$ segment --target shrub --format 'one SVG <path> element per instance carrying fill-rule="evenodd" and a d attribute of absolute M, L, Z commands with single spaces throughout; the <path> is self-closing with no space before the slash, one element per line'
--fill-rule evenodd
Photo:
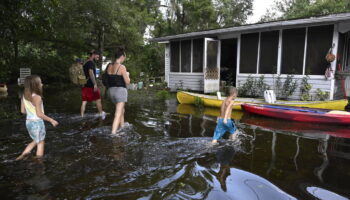
<path fill-rule="evenodd" d="M 327 91 L 322 91 L 321 89 L 317 88 L 316 93 L 316 100 L 324 101 L 328 99 L 329 98 L 329 94 L 331 94 Z"/>
<path fill-rule="evenodd" d="M 286 99 L 293 94 L 296 89 L 298 84 L 297 85 L 297 80 L 292 81 L 294 76 L 292 75 L 287 75 L 286 81 L 285 79 L 282 89 L 281 94 L 281 95 L 283 99 Z"/>
<path fill-rule="evenodd" d="M 256 95 L 254 96 L 260 97 L 264 96 L 264 92 L 265 90 L 269 90 L 270 88 L 270 86 L 265 83 L 264 80 L 264 75 L 261 75 L 257 81 L 255 81 L 256 93 Z"/>
<path fill-rule="evenodd" d="M 238 95 L 242 97 L 262 97 L 264 91 L 269 89 L 270 88 L 264 81 L 264 77 L 263 75 L 258 78 L 260 79 L 257 80 L 250 75 L 249 75 L 245 82 L 242 86 L 238 88 Z"/>
<path fill-rule="evenodd" d="M 274 84 L 276 96 L 277 98 L 281 98 L 282 83 L 281 79 L 281 75 L 279 74 L 277 77 L 276 82 Z"/>
<path fill-rule="evenodd" d="M 165 90 L 161 90 L 156 93 L 156 97 L 159 99 L 163 99 L 164 100 L 169 98 L 170 96 L 170 95 L 169 91 Z"/>
<path fill-rule="evenodd" d="M 303 76 L 300 87 L 301 94 L 300 98 L 302 101 L 306 101 L 310 100 L 310 96 L 311 98 L 309 91 L 310 91 L 312 87 L 313 86 L 308 83 L 309 76 L 305 76 L 304 78 Z"/>
<path fill-rule="evenodd" d="M 244 84 L 238 88 L 238 95 L 242 97 L 247 97 L 251 94 L 251 90 L 253 87 L 255 83 L 255 82 L 254 78 L 250 75 L 249 75 Z"/>
<path fill-rule="evenodd" d="M 202 99 L 201 98 L 196 96 L 195 99 L 195 100 L 194 104 L 198 107 L 202 108 L 204 105 L 204 103 Z"/>

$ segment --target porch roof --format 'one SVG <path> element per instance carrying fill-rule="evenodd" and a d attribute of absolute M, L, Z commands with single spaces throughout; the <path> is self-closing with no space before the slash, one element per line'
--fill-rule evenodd
<path fill-rule="evenodd" d="M 282 28 L 304 27 L 307 26 L 329 24 L 335 24 L 340 22 L 344 22 L 350 23 L 350 12 L 346 13 L 343 13 L 324 16 L 296 19 L 277 21 L 261 23 L 250 24 L 232 27 L 216 29 L 194 32 L 184 33 L 182 34 L 172 35 L 150 39 L 151 42 L 164 42 L 181 39 L 201 37 L 216 37 L 220 35 L 224 35 L 228 34 L 249 32 L 265 30 L 274 30 Z"/>

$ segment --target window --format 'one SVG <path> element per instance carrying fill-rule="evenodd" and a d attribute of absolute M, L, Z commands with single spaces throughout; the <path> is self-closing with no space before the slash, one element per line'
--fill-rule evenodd
<path fill-rule="evenodd" d="M 304 28 L 300 28 L 296 29 L 289 29 L 283 30 L 282 39 L 283 40 L 282 45 L 282 60 L 281 73 L 284 74 L 302 74 L 303 72 L 304 49 L 305 47 L 305 35 L 306 29 Z"/>
<path fill-rule="evenodd" d="M 271 31 L 267 32 L 262 32 L 260 38 L 260 52 L 259 73 L 261 74 L 273 74 L 277 73 L 277 68 L 278 52 L 279 32 L 280 31 Z"/>
<path fill-rule="evenodd" d="M 250 34 L 242 34 L 241 36 L 241 40 L 240 49 L 241 47 L 240 56 L 240 73 L 256 73 L 257 71 L 257 57 L 258 51 L 259 33 L 252 33 Z"/>
<path fill-rule="evenodd" d="M 218 45 L 218 41 L 207 41 L 207 68 L 210 69 L 216 69 L 218 65 L 217 62 Z"/>
<path fill-rule="evenodd" d="M 179 62 L 180 56 L 179 58 L 179 53 L 180 47 L 179 49 L 180 43 L 181 42 L 171 42 L 170 47 L 170 51 L 171 57 L 170 55 L 171 67 L 171 72 L 179 72 Z"/>
<path fill-rule="evenodd" d="M 204 51 L 203 47 L 204 43 L 204 39 L 196 39 L 194 40 L 193 41 L 193 72 L 203 72 L 203 51 Z"/>
<path fill-rule="evenodd" d="M 181 72 L 191 72 L 191 40 L 183 40 L 185 41 L 181 41 Z"/>
<path fill-rule="evenodd" d="M 318 75 L 323 75 L 328 64 L 325 58 L 326 55 L 328 51 L 332 46 L 333 34 L 333 25 L 330 25 L 326 26 L 308 27 L 307 40 L 307 50 L 306 59 L 305 74 Z"/>

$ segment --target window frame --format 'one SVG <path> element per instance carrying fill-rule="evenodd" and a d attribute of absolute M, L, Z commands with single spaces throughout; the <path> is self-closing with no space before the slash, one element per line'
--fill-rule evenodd
<path fill-rule="evenodd" d="M 281 75 L 281 77 L 285 77 L 289 74 L 282 74 L 281 72 L 282 58 L 283 39 L 283 35 L 282 31 L 286 29 L 292 29 L 305 28 L 305 35 L 303 65 L 302 74 L 294 74 L 292 75 L 296 78 L 301 78 L 305 77 L 306 62 L 307 52 L 307 45 L 308 29 L 309 27 L 322 26 L 328 26 L 332 25 L 333 27 L 333 31 L 332 44 L 336 43 L 335 38 L 335 36 L 336 24 L 329 23 L 331 24 L 326 23 L 328 24 L 316 24 L 308 26 L 284 28 L 276 29 L 272 29 L 268 30 L 242 33 L 237 38 L 237 49 L 238 47 L 237 56 L 237 76 L 246 77 L 250 76 L 257 77 L 263 75 L 266 77 L 273 77 L 277 75 Z M 257 67 L 256 69 L 257 73 L 241 73 L 240 71 L 241 63 L 240 59 L 241 49 L 241 35 L 244 34 L 255 33 L 259 33 L 259 37 L 258 46 L 260 49 L 261 37 L 261 32 L 266 32 L 269 31 L 279 31 L 278 53 L 277 58 L 277 72 L 274 74 L 267 74 L 259 73 L 259 68 L 261 63 L 257 62 Z M 318 80 L 324 80 L 324 75 L 307 75 L 311 78 Z M 258 49 L 257 58 L 258 61 L 260 61 L 260 50 Z"/>
<path fill-rule="evenodd" d="M 241 74 L 244 75 L 258 74 L 259 59 L 260 53 L 259 54 L 260 44 L 260 32 L 250 32 L 248 33 L 240 34 L 239 38 L 238 39 L 238 43 L 239 51 L 236 51 L 240 53 L 238 54 L 237 55 L 237 60 L 239 61 L 239 65 L 237 65 L 237 71 L 240 72 L 236 74 L 239 75 Z M 251 73 L 243 73 L 240 71 L 241 65 L 241 51 L 242 39 L 242 35 L 246 35 L 244 34 L 258 34 L 257 36 L 258 40 L 257 45 L 257 54 L 256 65 L 255 72 Z"/>
<path fill-rule="evenodd" d="M 170 68 L 169 74 L 184 75 L 199 75 L 204 74 L 204 63 L 202 63 L 202 72 L 193 72 L 193 40 L 199 39 L 203 39 L 203 47 L 205 42 L 204 38 L 192 38 L 190 39 L 186 39 L 170 41 L 170 66 L 171 64 L 171 46 L 173 42 L 179 42 L 179 72 L 172 72 L 171 69 L 171 65 Z M 182 72 L 182 69 L 181 64 L 182 66 L 181 60 L 182 62 L 181 55 L 181 45 L 182 41 L 187 41 L 185 40 L 189 40 L 191 44 L 191 51 L 190 56 L 191 54 L 190 63 L 190 72 Z M 203 59 L 204 57 L 204 47 L 203 49 Z"/>
<path fill-rule="evenodd" d="M 170 41 L 169 48 L 169 53 L 170 51 L 169 60 L 170 65 L 169 72 L 170 73 L 180 73 L 181 71 L 181 66 L 180 68 L 181 61 L 180 63 L 181 59 L 181 42 L 179 41 L 172 41 L 171 43 Z M 172 56 L 173 54 L 172 49 L 172 45 L 175 43 L 173 42 L 178 42 L 179 44 L 179 59 L 178 68 L 178 72 L 173 72 L 172 69 Z"/>
<path fill-rule="evenodd" d="M 282 38 L 280 37 L 281 35 L 281 30 L 267 30 L 269 31 L 265 31 L 259 32 L 259 40 L 258 57 L 258 61 L 257 66 L 258 64 L 257 70 L 258 68 L 257 74 L 262 75 L 271 74 L 273 73 L 259 73 L 261 70 L 260 62 L 261 60 L 261 39 L 262 33 L 273 32 L 278 32 L 277 41 L 277 51 L 276 68 L 276 73 L 279 74 L 279 61 L 280 63 L 279 57 L 280 53 L 279 51 L 283 48 L 279 48 L 281 47 L 279 46 L 283 44 L 280 44 Z"/>

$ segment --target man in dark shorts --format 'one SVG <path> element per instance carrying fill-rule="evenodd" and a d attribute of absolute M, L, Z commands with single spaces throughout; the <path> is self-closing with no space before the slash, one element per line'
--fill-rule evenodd
<path fill-rule="evenodd" d="M 100 92 L 99 88 L 97 87 L 96 76 L 96 66 L 95 61 L 99 60 L 99 53 L 94 50 L 89 53 L 89 57 L 88 61 L 84 64 L 83 69 L 87 81 L 83 88 L 81 92 L 82 96 L 81 115 L 83 118 L 87 102 L 95 101 L 96 103 L 97 108 L 100 115 L 104 117 L 105 113 L 102 109 L 101 99 Z"/>

